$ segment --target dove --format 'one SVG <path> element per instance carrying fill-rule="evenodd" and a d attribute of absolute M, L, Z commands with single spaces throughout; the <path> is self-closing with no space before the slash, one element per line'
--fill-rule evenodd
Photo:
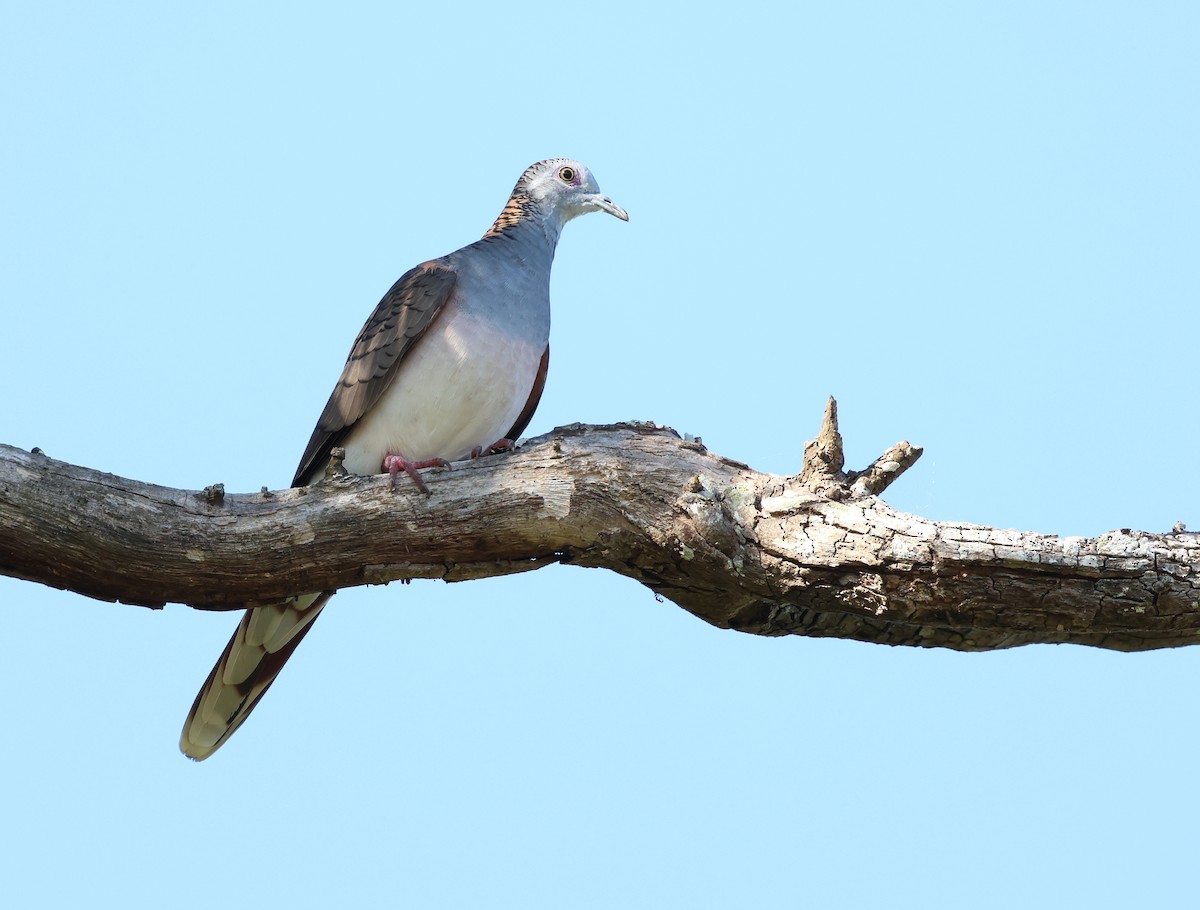
<path fill-rule="evenodd" d="M 333 447 L 345 449 L 344 468 L 355 474 L 391 473 L 393 486 L 403 472 L 421 492 L 429 493 L 421 469 L 512 447 L 533 416 L 543 390 L 549 363 L 550 273 L 558 241 L 566 222 L 589 212 L 605 212 L 628 222 L 627 212 L 602 193 L 589 168 L 575 160 L 558 158 L 541 161 L 525 170 L 495 222 L 481 239 L 443 257 L 423 262 L 401 276 L 380 301 L 358 335 L 296 470 L 292 486 L 304 486 L 322 478 Z M 283 601 L 249 607 L 197 696 L 185 722 L 179 745 L 184 754 L 199 761 L 208 758 L 243 724 L 332 597 L 329 591 L 291 596 Z"/>

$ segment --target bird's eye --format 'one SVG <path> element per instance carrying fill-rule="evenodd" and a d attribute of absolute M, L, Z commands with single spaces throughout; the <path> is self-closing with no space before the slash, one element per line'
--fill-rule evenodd
<path fill-rule="evenodd" d="M 560 178 L 565 182 L 570 183 L 575 179 L 576 173 L 574 169 L 570 167 L 563 167 L 559 172 Z"/>

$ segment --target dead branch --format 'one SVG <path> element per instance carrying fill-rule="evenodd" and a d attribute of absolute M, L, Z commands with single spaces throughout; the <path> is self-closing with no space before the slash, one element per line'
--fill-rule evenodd
<path fill-rule="evenodd" d="M 632 578 L 714 625 L 756 634 L 830 636 L 893 644 L 987 650 L 1038 642 L 1068 642 L 1132 651 L 1200 642 L 1200 539 L 1194 534 L 1117 531 L 1094 538 L 1070 538 L 932 521 L 894 511 L 876 496 L 917 460 L 922 450 L 900 442 L 863 471 L 844 473 L 836 407 L 831 399 L 820 436 L 806 447 L 804 469 L 795 477 L 768 476 L 651 424 L 563 427 L 526 443 L 520 450 L 430 472 L 431 498 L 404 483 L 391 492 L 386 477 L 331 476 L 311 488 L 230 495 L 218 484 L 197 492 L 148 485 L 0 445 L 0 572 L 100 599 L 153 606 L 176 602 L 204 609 L 232 609 L 290 594 L 421 577 L 455 581 L 526 571 L 556 562 L 610 569 Z"/>

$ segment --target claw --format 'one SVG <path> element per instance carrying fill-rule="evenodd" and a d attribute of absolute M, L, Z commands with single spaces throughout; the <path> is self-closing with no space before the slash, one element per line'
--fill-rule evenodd
<path fill-rule="evenodd" d="M 471 452 L 470 457 L 473 460 L 478 458 L 482 455 L 488 455 L 513 450 L 515 447 L 515 442 L 511 439 L 505 438 L 501 438 L 487 447 L 479 446 L 474 447 Z"/>
<path fill-rule="evenodd" d="M 389 454 L 383 458 L 382 468 L 390 474 L 391 480 L 391 489 L 395 489 L 397 476 L 402 470 L 410 477 L 419 490 L 427 495 L 431 495 L 431 490 L 417 472 L 419 469 L 431 467 L 449 467 L 449 462 L 444 459 L 437 458 L 419 461 L 409 461 L 398 455 Z"/>
<path fill-rule="evenodd" d="M 515 447 L 515 441 L 506 437 L 498 440 L 487 447 L 486 454 L 493 454 L 513 450 Z"/>

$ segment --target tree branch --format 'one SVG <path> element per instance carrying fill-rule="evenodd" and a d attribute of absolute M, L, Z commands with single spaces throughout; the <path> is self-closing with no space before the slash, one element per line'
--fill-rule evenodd
<path fill-rule="evenodd" d="M 172 601 L 206 609 L 233 609 L 291 594 L 422 577 L 456 581 L 531 570 L 555 562 L 605 568 L 630 576 L 713 625 L 764 635 L 829 636 L 892 644 L 987 650 L 1038 642 L 1070 642 L 1133 651 L 1200 642 L 1200 539 L 1196 534 L 1117 531 L 1094 538 L 1066 538 L 930 520 L 894 511 L 875 496 L 917 460 L 922 450 L 900 442 L 863 471 L 844 473 L 836 407 L 831 398 L 820 436 L 806 447 L 805 466 L 795 478 L 762 474 L 653 424 L 571 425 L 529 441 L 517 453 L 487 457 L 427 474 L 434 494 L 427 498 L 406 482 L 391 491 L 387 477 L 337 476 L 308 488 L 228 496 L 218 484 L 196 493 L 144 484 L 0 445 L 0 573 L 78 592 L 93 598 L 156 606 Z"/>

